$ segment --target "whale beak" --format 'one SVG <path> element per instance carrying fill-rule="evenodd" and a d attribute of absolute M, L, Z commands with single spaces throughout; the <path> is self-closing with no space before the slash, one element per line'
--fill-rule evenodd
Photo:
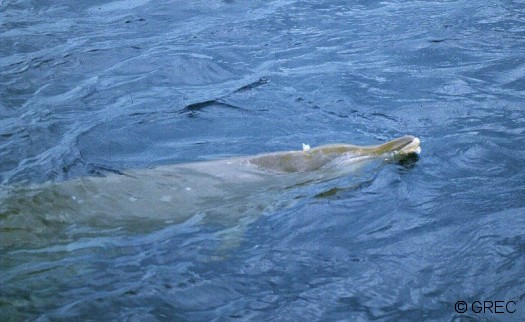
<path fill-rule="evenodd" d="M 412 153 L 418 154 L 421 152 L 420 145 L 420 140 L 416 137 L 408 135 L 393 140 L 378 146 L 374 147 L 375 153 L 379 155 L 391 153 L 398 155 L 414 154 Z"/>
<path fill-rule="evenodd" d="M 412 154 L 412 153 L 416 154 L 420 154 L 421 152 L 420 142 L 419 138 L 412 136 L 407 136 L 406 138 L 411 140 L 404 146 L 398 151 L 405 154 Z"/>

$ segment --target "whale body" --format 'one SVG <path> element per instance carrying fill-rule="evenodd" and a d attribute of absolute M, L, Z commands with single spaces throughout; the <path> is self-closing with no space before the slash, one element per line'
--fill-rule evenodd
<path fill-rule="evenodd" d="M 142 229 L 155 222 L 177 224 L 192 221 L 225 227 L 238 227 L 240 232 L 263 212 L 279 206 L 277 200 L 283 200 L 282 195 L 294 187 L 331 180 L 357 171 L 371 161 L 383 162 L 401 159 L 420 152 L 420 140 L 412 136 L 405 136 L 380 145 L 372 146 L 360 146 L 345 144 L 332 144 L 304 150 L 279 152 L 211 161 L 161 166 L 153 169 L 129 170 L 119 174 L 111 174 L 105 177 L 84 177 L 62 182 L 48 183 L 36 186 L 4 189 L 4 196 L 0 196 L 0 228 L 1 234 L 0 247 L 7 247 L 12 244 L 38 244 L 44 240 L 60 239 L 64 229 L 72 225 L 87 225 L 91 227 L 126 227 L 131 230 Z"/>

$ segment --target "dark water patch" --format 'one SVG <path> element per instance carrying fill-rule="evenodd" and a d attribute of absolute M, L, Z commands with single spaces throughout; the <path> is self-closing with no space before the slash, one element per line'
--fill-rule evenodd
<path fill-rule="evenodd" d="M 427 41 L 430 41 L 428 42 L 435 43 L 440 43 L 445 41 L 448 39 L 431 39 Z"/>
<path fill-rule="evenodd" d="M 269 78 L 265 77 L 262 77 L 256 81 L 247 85 L 243 86 L 240 88 L 234 91 L 233 93 L 239 93 L 252 90 L 258 87 L 266 84 L 270 81 Z"/>
<path fill-rule="evenodd" d="M 124 174 L 121 169 L 119 169 L 111 168 L 105 165 L 95 164 L 89 164 L 88 166 L 89 168 L 88 173 L 93 176 L 105 176 L 109 174 L 111 174 L 124 175 Z"/>
<path fill-rule="evenodd" d="M 146 22 L 146 19 L 144 18 L 136 18 L 132 19 L 127 19 L 123 22 L 127 24 L 131 23 L 142 22 Z"/>
<path fill-rule="evenodd" d="M 232 109 L 242 110 L 246 111 L 246 109 L 239 107 L 223 102 L 219 100 L 211 100 L 207 101 L 189 104 L 179 111 L 180 114 L 186 114 L 190 117 L 196 117 L 199 112 L 206 112 L 205 110 L 211 107 L 229 108 Z"/>

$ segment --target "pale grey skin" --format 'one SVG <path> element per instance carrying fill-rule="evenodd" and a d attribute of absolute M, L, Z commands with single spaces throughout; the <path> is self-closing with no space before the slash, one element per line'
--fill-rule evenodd
<path fill-rule="evenodd" d="M 412 136 L 405 136 L 377 146 L 359 146 L 344 144 L 323 145 L 306 151 L 287 151 L 221 160 L 164 166 L 152 169 L 130 170 L 121 175 L 113 174 L 103 177 L 86 177 L 58 183 L 50 183 L 34 187 L 13 189 L 0 193 L 0 248 L 13 244 L 28 243 L 34 246 L 60 238 L 60 228 L 73 224 L 94 227 L 126 227 L 129 231 L 143 230 L 160 225 L 187 223 L 191 225 L 203 223 L 228 227 L 220 238 L 231 244 L 237 244 L 246 226 L 263 213 L 286 203 L 285 192 L 291 188 L 313 182 L 326 181 L 357 171 L 369 162 L 375 160 L 385 161 L 402 159 L 410 154 L 419 153 L 420 140 Z"/>

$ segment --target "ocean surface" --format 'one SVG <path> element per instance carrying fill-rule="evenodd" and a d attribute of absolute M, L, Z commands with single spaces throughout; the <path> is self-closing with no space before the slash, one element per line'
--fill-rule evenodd
<path fill-rule="evenodd" d="M 45 0 L 0 0 L 0 320 L 239 321 L 422 321 L 525 321 L 525 0 L 444 1 L 308 1 L 286 0 L 267 1 Z M 422 150 L 418 161 L 376 164 L 356 173 L 331 180 L 310 182 L 279 193 L 257 195 L 260 207 L 246 207 L 235 220 L 204 221 L 202 211 L 186 211 L 187 220 L 157 219 L 153 210 L 122 220 L 85 221 L 81 214 L 64 219 L 53 196 L 45 200 L 26 192 L 90 177 L 120 177 L 129 169 L 143 170 L 163 166 L 285 150 L 301 150 L 303 142 L 313 147 L 329 143 L 378 144 L 406 134 L 420 137 Z M 206 204 L 209 210 L 226 209 L 219 199 Z M 122 200 L 121 192 L 113 189 L 107 200 Z M 114 206 L 111 212 L 125 218 L 127 210 Z M 134 185 L 156 184 L 143 179 Z M 46 214 L 35 210 L 45 204 Z"/>

